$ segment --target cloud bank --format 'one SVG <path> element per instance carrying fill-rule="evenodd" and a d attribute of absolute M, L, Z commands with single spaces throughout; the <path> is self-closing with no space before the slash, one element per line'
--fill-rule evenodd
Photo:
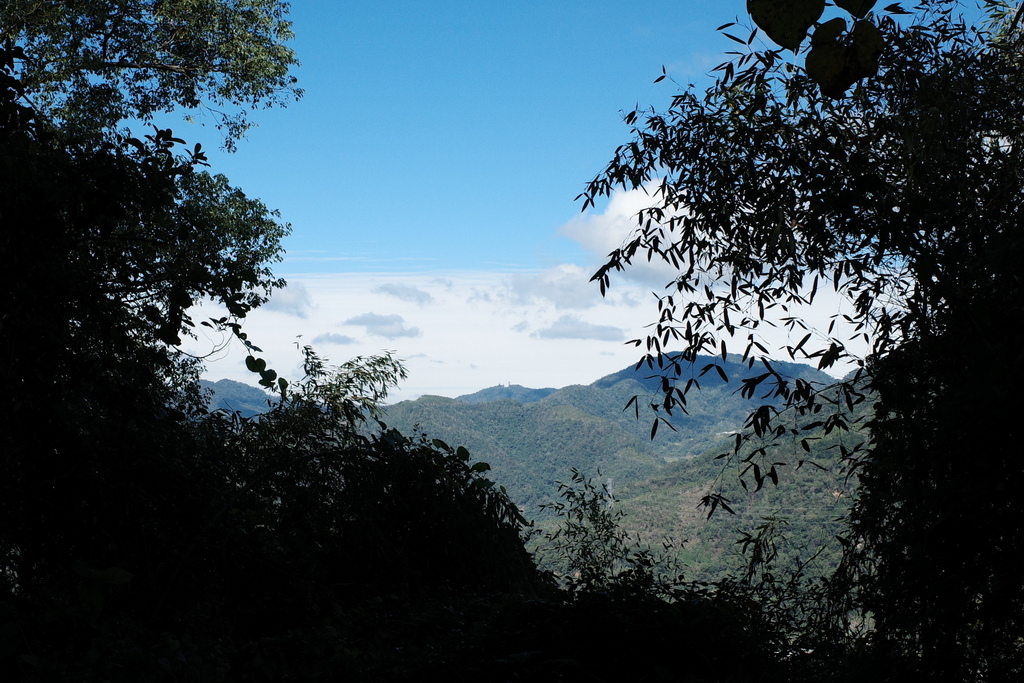
<path fill-rule="evenodd" d="M 313 304 L 309 293 L 301 282 L 289 282 L 286 286 L 273 292 L 268 302 L 262 306 L 262 310 L 277 311 L 300 318 L 308 318 Z"/>
<path fill-rule="evenodd" d="M 433 298 L 432 295 L 416 287 L 404 284 L 386 283 L 375 288 L 373 292 L 388 294 L 400 300 L 410 302 L 422 306 L 432 302 Z"/>
<path fill-rule="evenodd" d="M 420 329 L 415 327 L 407 328 L 401 315 L 394 314 L 390 315 L 381 315 L 374 313 L 365 313 L 345 320 L 342 325 L 363 326 L 368 334 L 383 337 L 389 339 L 396 339 L 406 337 L 420 337 Z"/>
<path fill-rule="evenodd" d="M 561 317 L 548 327 L 535 331 L 532 336 L 543 339 L 589 339 L 607 341 L 622 341 L 626 338 L 623 330 L 612 326 L 591 324 L 583 321 L 578 316 L 566 315 Z"/>
<path fill-rule="evenodd" d="M 339 345 L 350 345 L 358 342 L 355 338 L 343 335 L 332 333 L 325 333 L 314 337 L 312 341 L 314 345 L 320 344 Z"/>
<path fill-rule="evenodd" d="M 620 246 L 632 231 L 635 213 L 651 200 L 640 191 L 615 193 L 604 211 L 573 218 L 559 232 L 577 241 L 586 252 L 582 263 L 557 263 L 533 270 L 467 270 L 397 273 L 283 274 L 290 285 L 245 320 L 245 331 L 272 367 L 288 379 L 302 377 L 301 356 L 295 348 L 310 342 L 322 356 L 335 363 L 388 350 L 405 361 L 410 378 L 389 397 L 395 401 L 430 394 L 454 397 L 499 384 L 511 383 L 534 387 L 585 384 L 636 363 L 641 352 L 626 340 L 646 336 L 646 327 L 657 318 L 656 295 L 676 274 L 668 265 L 640 263 L 613 277 L 611 289 L 604 298 L 590 276 L 609 251 Z M 244 366 L 245 350 L 235 345 L 218 352 L 225 339 L 201 327 L 202 337 L 185 350 L 205 357 L 215 350 L 217 359 L 207 365 L 210 379 L 228 378 L 252 383 L 256 381 Z M 801 313 L 817 330 L 827 330 L 830 315 L 844 312 L 844 302 L 819 290 L 822 305 Z M 805 332 L 761 326 L 759 340 L 772 350 L 797 343 Z M 196 318 L 224 315 L 219 311 L 192 311 Z M 746 342 L 746 335 L 728 343 L 739 350 Z"/>

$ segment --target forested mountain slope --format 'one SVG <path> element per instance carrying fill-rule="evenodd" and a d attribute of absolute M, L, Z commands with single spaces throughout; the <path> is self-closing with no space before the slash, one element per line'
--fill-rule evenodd
<path fill-rule="evenodd" d="M 490 463 L 492 479 L 505 487 L 527 517 L 543 523 L 549 515 L 539 506 L 557 499 L 559 482 L 569 481 L 573 468 L 609 487 L 623 513 L 622 528 L 655 546 L 668 537 L 674 542 L 672 554 L 684 563 L 691 578 L 715 578 L 740 561 L 735 542 L 743 532 L 752 533 L 765 517 L 772 516 L 789 546 L 815 548 L 834 539 L 851 496 L 852 483 L 845 479 L 836 445 L 845 439 L 848 447 L 862 438 L 856 435 L 834 434 L 823 440 L 817 431 L 781 441 L 772 452 L 772 461 L 778 463 L 780 487 L 768 483 L 759 490 L 748 472 L 745 490 L 739 479 L 744 463 L 715 457 L 732 450 L 733 434 L 741 430 L 750 410 L 765 401 L 760 395 L 745 400 L 739 394 L 740 380 L 759 374 L 760 365 L 752 369 L 734 360 L 702 357 L 692 364 L 693 375 L 702 388 L 689 397 L 688 413 L 670 416 L 674 431 L 663 426 L 651 440 L 649 415 L 643 411 L 659 385 L 652 369 L 630 367 L 587 384 L 556 389 L 532 389 L 516 385 L 493 387 L 455 399 L 431 395 L 391 405 L 383 416 L 388 425 L 407 433 L 417 430 L 455 446 L 465 446 L 475 459 Z M 214 392 L 210 407 L 254 411 L 266 410 L 266 393 L 253 387 L 225 380 L 204 386 Z M 812 382 L 827 384 L 832 378 L 802 364 L 772 363 L 778 371 Z M 712 490 L 723 493 L 733 513 L 722 512 L 709 519 L 699 501 Z M 701 370 L 716 361 L 727 375 L 727 382 L 713 369 L 700 376 Z M 640 396 L 640 419 L 627 404 L 633 396 Z M 807 437 L 811 452 L 800 444 Z"/>
<path fill-rule="evenodd" d="M 274 399 L 263 390 L 244 383 L 226 379 L 222 379 L 215 382 L 200 379 L 200 385 L 204 392 L 208 392 L 210 397 L 209 406 L 211 410 L 221 409 L 233 412 L 239 412 L 243 417 L 248 417 L 265 412 L 270 408 Z"/>
<path fill-rule="evenodd" d="M 500 386 L 457 399 L 429 396 L 388 406 L 384 419 L 388 425 L 407 432 L 417 428 L 432 438 L 467 447 L 475 458 L 490 463 L 494 480 L 504 485 L 528 517 L 536 517 L 541 503 L 549 502 L 555 495 L 558 481 L 568 480 L 572 467 L 596 477 L 598 471 L 616 488 L 645 481 L 663 472 L 670 463 L 700 455 L 730 434 L 741 429 L 750 411 L 762 402 L 760 395 L 746 400 L 739 395 L 740 380 L 760 374 L 758 366 L 752 369 L 734 359 L 701 357 L 688 367 L 701 390 L 691 394 L 686 414 L 676 413 L 667 417 L 675 431 L 662 426 L 652 440 L 650 416 L 647 406 L 659 385 L 655 369 L 630 367 L 599 379 L 589 385 L 574 385 L 553 391 L 539 400 L 524 402 L 507 399 L 480 402 L 480 397 L 499 393 Z M 812 382 L 829 383 L 832 378 L 805 365 L 782 363 L 774 365 L 780 372 Z M 730 380 L 726 383 L 714 368 L 701 375 L 702 370 L 716 362 Z M 634 395 L 641 407 L 639 420 L 633 408 L 624 409 Z M 534 396 L 521 388 L 520 395 Z"/>

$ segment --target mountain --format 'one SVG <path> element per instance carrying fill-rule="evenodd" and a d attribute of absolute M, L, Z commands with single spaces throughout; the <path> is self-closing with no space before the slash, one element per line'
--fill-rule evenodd
<path fill-rule="evenodd" d="M 684 380 L 691 379 L 700 387 L 687 395 L 687 412 L 665 416 L 673 428 L 662 425 L 652 440 L 650 404 L 659 400 L 661 382 L 654 368 L 632 366 L 600 378 L 588 385 L 535 389 L 514 385 L 499 385 L 453 399 L 432 395 L 387 406 L 383 419 L 388 425 L 408 434 L 419 431 L 455 446 L 466 446 L 474 458 L 491 464 L 490 478 L 505 488 L 527 516 L 545 528 L 553 522 L 540 505 L 558 500 L 558 482 L 570 482 L 573 467 L 610 488 L 617 498 L 624 530 L 656 547 L 665 537 L 675 540 L 674 556 L 686 565 L 689 578 L 713 579 L 740 564 L 735 542 L 741 532 L 751 533 L 764 517 L 775 515 L 788 548 L 833 546 L 817 560 L 826 563 L 835 556 L 834 536 L 841 532 L 839 520 L 848 505 L 853 485 L 843 476 L 837 445 L 851 447 L 863 437 L 836 431 L 827 437 L 814 430 L 781 439 L 767 454 L 779 473 L 779 487 L 768 483 L 758 492 L 749 471 L 746 475 L 747 489 L 740 484 L 740 473 L 747 463 L 715 456 L 732 451 L 732 435 L 741 430 L 751 409 L 771 400 L 767 383 L 753 400 L 740 397 L 741 380 L 765 373 L 762 367 L 749 368 L 737 358 L 702 357 L 684 367 Z M 247 415 L 266 411 L 268 395 L 255 387 L 228 380 L 203 384 L 213 392 L 212 408 L 236 409 Z M 779 373 L 823 385 L 834 383 L 833 378 L 802 364 L 772 363 Z M 701 498 L 713 490 L 722 492 L 735 515 L 720 510 L 711 520 L 699 505 Z M 624 408 L 633 396 L 638 396 L 639 412 Z M 717 364 L 729 379 L 724 381 L 713 365 Z"/>
<path fill-rule="evenodd" d="M 468 448 L 475 458 L 490 463 L 494 480 L 503 485 L 528 516 L 537 517 L 539 504 L 551 501 L 557 494 L 557 482 L 569 480 L 572 467 L 596 477 L 598 471 L 617 488 L 653 478 L 674 462 L 697 457 L 740 429 L 750 411 L 764 401 L 760 395 L 751 400 L 740 397 L 740 379 L 764 374 L 761 367 L 750 368 L 734 359 L 699 357 L 695 363 L 684 365 L 684 377 L 701 387 L 687 396 L 687 414 L 678 411 L 666 417 L 672 428 L 661 426 L 655 439 L 651 439 L 652 414 L 647 405 L 660 402 L 660 382 L 655 369 L 630 367 L 601 378 L 589 385 L 574 385 L 555 390 L 531 390 L 524 387 L 494 387 L 457 399 L 429 396 L 388 406 L 383 420 L 403 432 L 422 431 L 431 437 Z M 825 385 L 833 381 L 831 377 L 802 364 L 778 363 L 773 365 L 778 372 Z M 633 396 L 638 396 L 639 418 L 634 408 L 624 409 Z M 726 382 L 714 368 L 715 364 L 730 378 Z"/>
<path fill-rule="evenodd" d="M 483 403 L 506 399 L 517 401 L 524 404 L 538 401 L 555 392 L 554 388 L 533 389 L 517 385 L 499 385 L 481 390 L 472 394 L 458 396 L 457 400 L 469 403 Z"/>
<path fill-rule="evenodd" d="M 203 390 L 210 392 L 210 410 L 222 409 L 230 411 L 236 411 L 246 417 L 250 417 L 267 411 L 269 407 L 268 402 L 271 398 L 269 394 L 260 389 L 244 383 L 226 379 L 215 382 L 200 379 L 200 384 Z"/>

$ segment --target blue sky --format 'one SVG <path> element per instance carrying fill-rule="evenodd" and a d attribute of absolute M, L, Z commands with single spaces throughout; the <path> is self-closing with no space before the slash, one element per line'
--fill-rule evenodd
<path fill-rule="evenodd" d="M 557 236 L 557 228 L 579 210 L 572 200 L 628 137 L 620 114 L 638 104 L 667 104 L 675 88 L 669 83 L 651 84 L 664 64 L 680 79 L 701 78 L 730 44 L 713 31 L 743 9 L 742 2 L 677 2 L 620 3 L 616 2 L 293 2 L 291 16 L 297 37 L 293 44 L 303 65 L 296 71 L 306 96 L 285 109 L 254 113 L 259 126 L 230 158 L 216 157 L 214 167 L 282 213 L 296 227 L 288 247 L 290 272 L 333 272 L 345 258 L 345 270 L 487 267 L 528 268 L 580 255 L 571 242 Z M 183 123 L 179 133 L 191 140 L 197 136 Z"/>
<path fill-rule="evenodd" d="M 215 171 L 280 213 L 294 227 L 278 270 L 291 285 L 245 323 L 273 366 L 290 378 L 298 375 L 297 335 L 336 362 L 388 349 L 407 361 L 411 377 L 393 396 L 402 399 L 429 393 L 452 396 L 507 382 L 537 387 L 587 383 L 636 361 L 637 352 L 623 343 L 640 335 L 656 313 L 653 295 L 672 275 L 658 267 L 636 268 L 603 300 L 588 279 L 604 254 L 621 243 L 643 198 L 623 194 L 583 216 L 574 198 L 630 136 L 621 115 L 637 106 L 665 108 L 678 87 L 668 80 L 653 84 L 663 65 L 678 84 L 709 85 L 708 72 L 734 44 L 714 30 L 745 12 L 743 0 L 627 3 L 595 1 L 477 3 L 455 2 L 292 2 L 302 99 L 283 109 L 253 113 L 258 126 L 231 156 L 218 152 L 215 132 L 181 122 L 174 132 L 190 142 L 204 141 Z M 207 376 L 250 381 L 239 349 L 216 353 Z M 218 340 L 202 339 L 191 348 L 205 354 Z"/>

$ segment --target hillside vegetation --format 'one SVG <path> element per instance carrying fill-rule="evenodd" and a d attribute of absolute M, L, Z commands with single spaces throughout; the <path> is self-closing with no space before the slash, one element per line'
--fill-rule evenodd
<path fill-rule="evenodd" d="M 725 382 L 716 371 L 700 372 L 717 359 L 701 356 L 689 367 L 701 390 L 692 394 L 685 414 L 679 411 L 668 418 L 674 429 L 662 428 L 651 438 L 651 425 L 626 406 L 635 395 L 642 406 L 654 396 L 660 381 L 645 367 L 623 369 L 585 386 L 575 385 L 556 390 L 517 389 L 517 395 L 532 398 L 520 402 L 503 397 L 502 386 L 453 399 L 429 396 L 388 406 L 383 419 L 402 432 L 425 431 L 429 437 L 464 445 L 475 457 L 490 464 L 494 480 L 505 487 L 525 516 L 546 526 L 552 513 L 540 507 L 555 500 L 559 482 L 568 482 L 574 469 L 606 486 L 626 514 L 621 526 L 643 542 L 658 545 L 665 537 L 674 540 L 672 555 L 687 565 L 689 577 L 718 578 L 739 561 L 733 547 L 743 531 L 750 532 L 768 515 L 788 520 L 787 535 L 793 547 L 833 544 L 851 493 L 836 446 L 841 434 L 822 441 L 820 433 L 814 431 L 780 442 L 771 452 L 784 486 L 777 488 L 770 482 L 755 493 L 752 475 L 746 491 L 739 481 L 744 464 L 716 457 L 732 450 L 732 435 L 743 430 L 746 418 L 763 397 L 743 398 L 740 394 L 740 380 L 760 374 L 734 357 L 721 364 L 732 380 Z M 808 366 L 790 363 L 772 363 L 777 370 L 813 383 L 828 384 L 832 378 Z M 700 500 L 711 491 L 722 492 L 734 513 L 708 516 Z"/>
<path fill-rule="evenodd" d="M 740 475 L 746 465 L 735 455 L 729 460 L 717 456 L 733 451 L 733 434 L 742 431 L 748 414 L 762 399 L 740 397 L 740 380 L 760 373 L 740 362 L 702 357 L 691 364 L 692 375 L 702 388 L 688 402 L 687 413 L 670 416 L 673 429 L 663 428 L 651 439 L 649 424 L 626 406 L 635 395 L 642 401 L 654 396 L 658 382 L 646 368 L 626 368 L 585 385 L 574 385 L 559 389 L 531 389 L 517 385 L 492 387 L 453 399 L 431 395 L 387 406 L 382 419 L 403 434 L 416 432 L 467 448 L 475 460 L 489 463 L 491 478 L 506 489 L 523 514 L 545 529 L 553 528 L 552 511 L 543 507 L 556 499 L 560 482 L 569 482 L 573 469 L 605 486 L 617 500 L 621 528 L 641 543 L 659 547 L 666 538 L 673 542 L 669 555 L 684 565 L 688 579 L 718 579 L 735 570 L 744 562 L 736 542 L 771 517 L 780 532 L 783 551 L 795 557 L 828 546 L 818 561 L 822 569 L 838 560 L 836 538 L 853 493 L 853 482 L 847 479 L 838 445 L 845 442 L 850 449 L 863 438 L 839 432 L 824 439 L 820 429 L 782 440 L 770 451 L 781 486 L 768 482 L 758 490 L 749 472 L 745 490 Z M 252 386 L 220 382 L 210 386 L 214 391 L 214 407 L 266 404 L 266 394 Z M 773 362 L 773 367 L 809 382 L 827 384 L 832 378 L 805 365 Z M 711 490 L 723 494 L 732 512 L 709 516 L 701 501 Z M 701 370 L 716 359 L 732 378 L 726 383 L 714 370 L 701 375 Z"/>

